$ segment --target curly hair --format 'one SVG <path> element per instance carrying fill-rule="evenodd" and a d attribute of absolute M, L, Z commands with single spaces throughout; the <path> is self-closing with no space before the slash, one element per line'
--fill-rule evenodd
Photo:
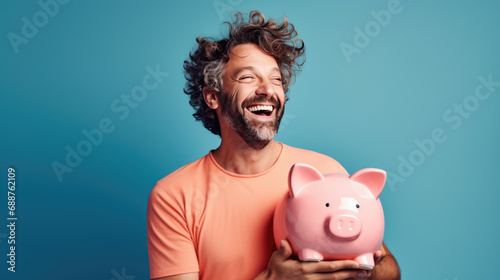
<path fill-rule="evenodd" d="M 265 20 L 264 15 L 257 11 L 251 11 L 247 23 L 241 13 L 236 13 L 234 23 L 224 22 L 229 25 L 229 37 L 219 40 L 208 37 L 197 37 L 196 41 L 198 45 L 197 49 L 189 54 L 189 60 L 184 60 L 185 77 L 187 81 L 184 92 L 191 97 L 189 103 L 196 111 L 193 115 L 195 119 L 202 122 L 204 127 L 216 135 L 220 135 L 220 127 L 218 118 L 214 110 L 209 107 L 204 100 L 203 93 L 203 88 L 208 87 L 218 92 L 222 91 L 222 78 L 225 66 L 229 59 L 229 55 L 235 46 L 242 44 L 251 43 L 257 45 L 265 53 L 275 58 L 281 73 L 284 92 L 287 93 L 305 60 L 305 47 L 303 41 L 299 39 L 293 25 L 288 22 L 288 18 L 284 18 L 281 24 L 273 19 Z"/>

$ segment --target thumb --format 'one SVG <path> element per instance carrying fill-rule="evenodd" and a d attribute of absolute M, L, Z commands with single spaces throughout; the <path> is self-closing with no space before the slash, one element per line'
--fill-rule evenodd
<path fill-rule="evenodd" d="M 374 257 L 375 264 L 377 264 L 384 258 L 383 253 L 381 250 L 377 250 L 376 252 L 375 250 Z"/>
<path fill-rule="evenodd" d="M 290 257 L 292 254 L 292 249 L 288 241 L 286 240 L 281 240 L 280 246 L 277 252 L 281 259 L 282 258 L 284 260 L 290 258 Z"/>

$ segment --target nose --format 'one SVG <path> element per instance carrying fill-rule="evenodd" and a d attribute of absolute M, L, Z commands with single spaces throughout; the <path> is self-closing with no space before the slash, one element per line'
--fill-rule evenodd
<path fill-rule="evenodd" d="M 337 239 L 356 239 L 360 235 L 361 229 L 361 223 L 357 217 L 352 215 L 346 214 L 337 214 L 330 219 L 329 224 L 329 230 L 333 237 Z"/>
<path fill-rule="evenodd" d="M 276 94 L 277 92 L 277 86 L 273 84 L 270 80 L 264 79 L 263 78 L 260 82 L 260 83 L 256 90 L 256 94 L 259 95 L 266 95 L 264 96 L 270 97 Z"/>

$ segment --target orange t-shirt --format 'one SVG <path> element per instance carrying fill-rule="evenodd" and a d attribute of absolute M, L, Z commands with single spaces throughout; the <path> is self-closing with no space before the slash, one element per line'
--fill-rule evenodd
<path fill-rule="evenodd" d="M 250 279 L 256 276 L 266 268 L 271 255 L 276 250 L 272 230 L 273 215 L 276 206 L 288 188 L 288 174 L 292 165 L 299 162 L 312 165 L 322 173 L 338 173 L 347 174 L 346 170 L 334 159 L 321 154 L 284 145 L 278 159 L 273 166 L 263 173 L 252 175 L 240 175 L 226 171 L 216 162 L 211 153 L 175 171 L 157 182 L 149 196 L 147 219 L 148 247 L 151 279 L 180 274 L 198 272 L 201 280 L 213 279 Z"/>

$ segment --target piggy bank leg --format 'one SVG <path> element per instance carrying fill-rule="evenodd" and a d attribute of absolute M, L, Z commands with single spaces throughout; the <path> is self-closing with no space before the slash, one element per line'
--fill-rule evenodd
<path fill-rule="evenodd" d="M 324 259 L 323 255 L 320 253 L 312 249 L 306 248 L 299 250 L 298 255 L 299 259 L 302 261 L 320 261 Z"/>
<path fill-rule="evenodd" d="M 372 270 L 375 264 L 374 265 L 374 260 L 373 253 L 367 253 L 358 256 L 353 260 L 357 261 L 360 265 L 360 269 L 371 270 Z"/>

